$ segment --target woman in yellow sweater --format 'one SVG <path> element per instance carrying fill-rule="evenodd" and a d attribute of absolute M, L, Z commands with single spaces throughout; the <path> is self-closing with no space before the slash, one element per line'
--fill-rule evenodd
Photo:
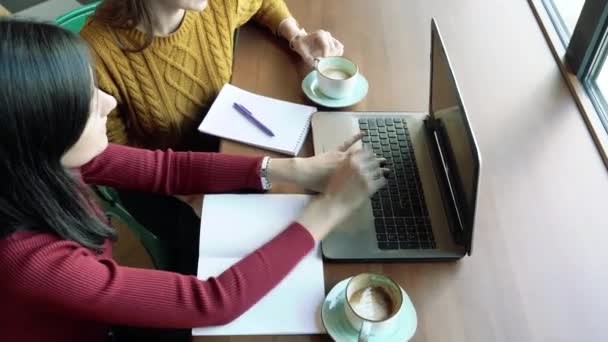
<path fill-rule="evenodd" d="M 315 56 L 342 55 L 343 45 L 325 31 L 319 31 L 309 34 L 299 27 L 282 0 L 104 0 L 92 18 L 85 26 L 80 35 L 91 45 L 96 58 L 96 71 L 100 88 L 114 96 L 118 101 L 118 108 L 108 119 L 108 134 L 111 142 L 149 148 L 206 149 L 211 147 L 200 142 L 196 128 L 202 119 L 206 110 L 221 88 L 231 78 L 235 30 L 251 19 L 266 26 L 273 32 L 287 40 L 289 44 L 307 62 L 311 64 Z"/>
<path fill-rule="evenodd" d="M 315 56 L 342 55 L 343 45 L 324 30 L 309 34 L 299 27 L 282 0 L 103 0 L 80 34 L 90 44 L 96 63 L 95 67 L 99 88 L 115 97 L 118 103 L 117 108 L 108 117 L 108 137 L 111 142 L 152 149 L 213 151 L 218 148 L 217 139 L 198 133 L 196 129 L 211 103 L 221 88 L 231 77 L 235 29 L 252 19 L 287 41 L 289 46 L 311 65 Z M 189 202 L 192 207 L 171 197 L 121 191 L 120 196 L 123 203 L 135 218 L 166 241 L 173 249 L 174 265 L 170 270 L 193 274 L 196 270 L 199 220 L 191 208 L 200 209 L 200 201 Z"/>

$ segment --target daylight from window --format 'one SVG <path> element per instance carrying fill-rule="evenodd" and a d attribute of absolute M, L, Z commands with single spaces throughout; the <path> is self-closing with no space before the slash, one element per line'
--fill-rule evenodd
<path fill-rule="evenodd" d="M 585 0 L 551 0 L 555 6 L 567 27 L 570 34 L 572 34 L 577 21 L 582 9 Z"/>

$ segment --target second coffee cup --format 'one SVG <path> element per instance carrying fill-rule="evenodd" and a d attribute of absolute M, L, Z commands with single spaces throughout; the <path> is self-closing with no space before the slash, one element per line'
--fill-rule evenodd
<path fill-rule="evenodd" d="M 354 329 L 359 331 L 358 341 L 368 341 L 373 334 L 385 331 L 389 331 L 394 330 L 398 320 L 397 318 L 403 307 L 404 302 L 401 287 L 393 280 L 386 276 L 375 274 L 368 274 L 364 273 L 351 278 L 346 287 L 345 294 L 345 313 L 348 320 Z"/>
<path fill-rule="evenodd" d="M 315 65 L 318 87 L 323 94 L 329 97 L 337 99 L 349 96 L 353 91 L 359 70 L 358 66 L 353 62 L 347 58 L 339 56 L 318 58 L 315 61 Z"/>

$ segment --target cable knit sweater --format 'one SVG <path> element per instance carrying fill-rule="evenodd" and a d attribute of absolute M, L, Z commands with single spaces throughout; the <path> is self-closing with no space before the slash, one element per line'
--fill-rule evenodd
<path fill-rule="evenodd" d="M 97 254 L 73 241 L 64 240 L 56 235 L 33 230 L 16 232 L 0 239 L 0 341 L 104 341 L 105 334 L 110 325 L 126 325 L 139 327 L 180 328 L 224 324 L 239 316 L 278 284 L 314 246 L 314 240 L 307 230 L 293 222 L 279 235 L 219 275 L 202 281 L 194 277 L 170 272 L 118 266 L 111 256 L 111 243 L 105 242 L 103 253 Z M 185 193 L 224 192 L 244 188 L 261 189 L 259 174 L 260 158 L 242 157 L 203 153 L 146 151 L 118 145 L 110 145 L 105 152 L 83 167 L 81 171 L 84 182 L 164 193 Z"/>
<path fill-rule="evenodd" d="M 108 121 L 108 134 L 111 142 L 154 149 L 177 148 L 188 143 L 186 139 L 193 136 L 208 107 L 221 88 L 231 77 L 234 41 L 233 36 L 236 29 L 252 18 L 276 32 L 281 21 L 291 16 L 283 0 L 210 0 L 206 9 L 199 13 L 188 11 L 177 31 L 167 37 L 155 37 L 151 45 L 142 52 L 132 53 L 122 51 L 117 44 L 115 35 L 127 45 L 140 46 L 144 41 L 144 34 L 136 30 L 113 29 L 95 19 L 89 20 L 81 32 L 81 36 L 90 44 L 94 55 L 98 85 L 101 89 L 115 97 L 118 102 L 117 110 L 110 114 Z"/>

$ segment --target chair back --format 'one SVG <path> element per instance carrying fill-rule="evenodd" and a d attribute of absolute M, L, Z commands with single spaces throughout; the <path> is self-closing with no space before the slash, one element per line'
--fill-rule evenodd
<path fill-rule="evenodd" d="M 89 16 L 94 13 L 99 2 L 95 2 L 90 4 L 84 5 L 71 11 L 56 18 L 56 24 L 69 30 L 76 34 L 80 32 L 86 21 Z"/>

